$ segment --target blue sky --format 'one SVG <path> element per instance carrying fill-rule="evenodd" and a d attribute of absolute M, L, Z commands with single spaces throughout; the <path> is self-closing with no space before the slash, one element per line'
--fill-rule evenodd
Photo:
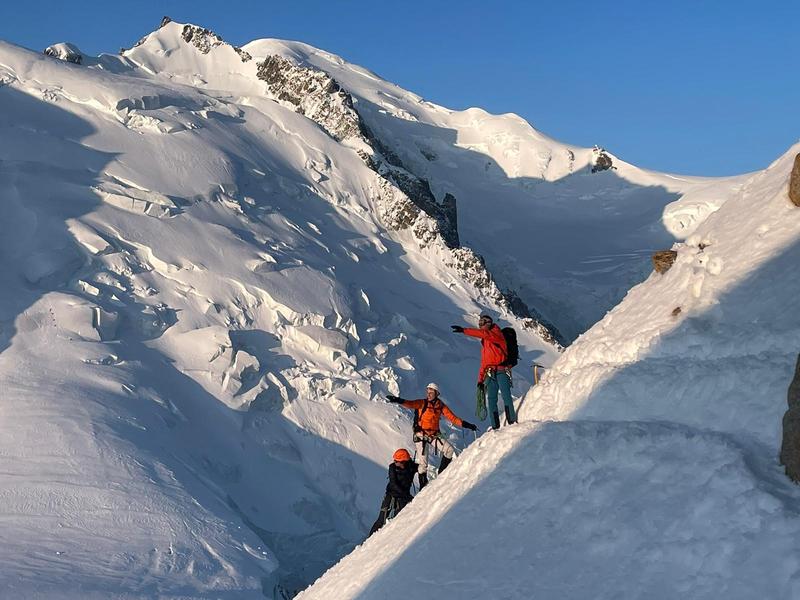
<path fill-rule="evenodd" d="M 443 1 L 413 2 L 310 1 L 270 2 L 221 1 L 101 2 L 90 0 L 68 4 L 46 0 L 7 2 L 0 4 L 0 38 L 37 50 L 57 41 L 73 41 L 87 53 L 116 52 L 155 28 L 163 15 L 209 27 L 236 45 L 264 36 L 300 40 L 338 54 L 434 102 L 456 109 L 478 106 L 495 113 L 516 112 L 548 136 L 581 146 L 601 145 L 633 164 L 663 171 L 703 175 L 734 174 L 763 168 L 800 138 L 800 3 L 793 0 L 746 2 L 738 0 L 653 2 L 645 0 L 530 2 Z"/>

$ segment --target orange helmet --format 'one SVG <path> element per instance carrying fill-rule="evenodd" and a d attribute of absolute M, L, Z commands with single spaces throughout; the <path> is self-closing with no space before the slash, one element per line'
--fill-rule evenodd
<path fill-rule="evenodd" d="M 396 450 L 392 457 L 394 461 L 404 462 L 412 459 L 408 451 L 404 448 L 399 448 L 401 449 Z"/>

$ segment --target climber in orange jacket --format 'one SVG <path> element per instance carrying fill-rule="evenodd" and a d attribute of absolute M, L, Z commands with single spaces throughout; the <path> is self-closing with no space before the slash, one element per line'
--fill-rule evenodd
<path fill-rule="evenodd" d="M 431 446 L 435 450 L 441 450 L 442 456 L 438 472 L 441 473 L 450 463 L 454 454 L 454 448 L 441 434 L 439 425 L 442 414 L 456 426 L 475 431 L 477 429 L 475 425 L 461 419 L 454 414 L 439 397 L 439 386 L 435 383 L 429 383 L 426 390 L 426 399 L 405 400 L 397 396 L 387 395 L 389 401 L 415 410 L 414 433 L 414 442 L 417 450 L 418 474 L 420 490 L 427 484 L 427 457 Z"/>
<path fill-rule="evenodd" d="M 485 389 L 492 421 L 492 427 L 497 430 L 500 425 L 497 402 L 499 390 L 502 394 L 507 424 L 512 424 L 516 422 L 516 416 L 511 393 L 511 366 L 506 363 L 508 356 L 508 350 L 506 340 L 501 328 L 494 323 L 491 316 L 482 313 L 479 319 L 479 329 L 467 328 L 456 325 L 451 325 L 452 331 L 481 339 L 481 362 L 478 380 L 478 386 L 481 392 Z"/>

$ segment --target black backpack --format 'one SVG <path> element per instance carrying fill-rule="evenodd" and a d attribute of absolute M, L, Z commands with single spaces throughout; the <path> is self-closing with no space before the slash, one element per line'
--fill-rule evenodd
<path fill-rule="evenodd" d="M 511 327 L 506 327 L 501 329 L 506 342 L 507 354 L 506 360 L 502 364 L 502 366 L 515 367 L 519 361 L 519 349 L 515 330 Z"/>

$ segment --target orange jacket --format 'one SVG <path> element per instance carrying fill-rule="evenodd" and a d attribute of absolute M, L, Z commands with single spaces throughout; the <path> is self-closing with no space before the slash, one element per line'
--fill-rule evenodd
<path fill-rule="evenodd" d="M 439 424 L 442 414 L 452 423 L 458 427 L 462 427 L 462 420 L 453 413 L 439 398 L 432 401 L 426 399 L 408 400 L 401 403 L 404 407 L 420 411 L 419 420 L 419 425 L 423 432 L 431 434 L 439 433 L 440 429 Z M 423 408 L 427 402 L 427 409 L 423 411 Z"/>
<path fill-rule="evenodd" d="M 481 363 L 478 382 L 483 382 L 485 378 L 487 369 L 491 367 L 496 367 L 502 364 L 507 358 L 507 348 L 505 338 L 500 327 L 493 323 L 491 328 L 487 330 L 470 328 L 464 328 L 463 333 L 469 336 L 480 338 L 482 346 L 481 351 Z"/>

